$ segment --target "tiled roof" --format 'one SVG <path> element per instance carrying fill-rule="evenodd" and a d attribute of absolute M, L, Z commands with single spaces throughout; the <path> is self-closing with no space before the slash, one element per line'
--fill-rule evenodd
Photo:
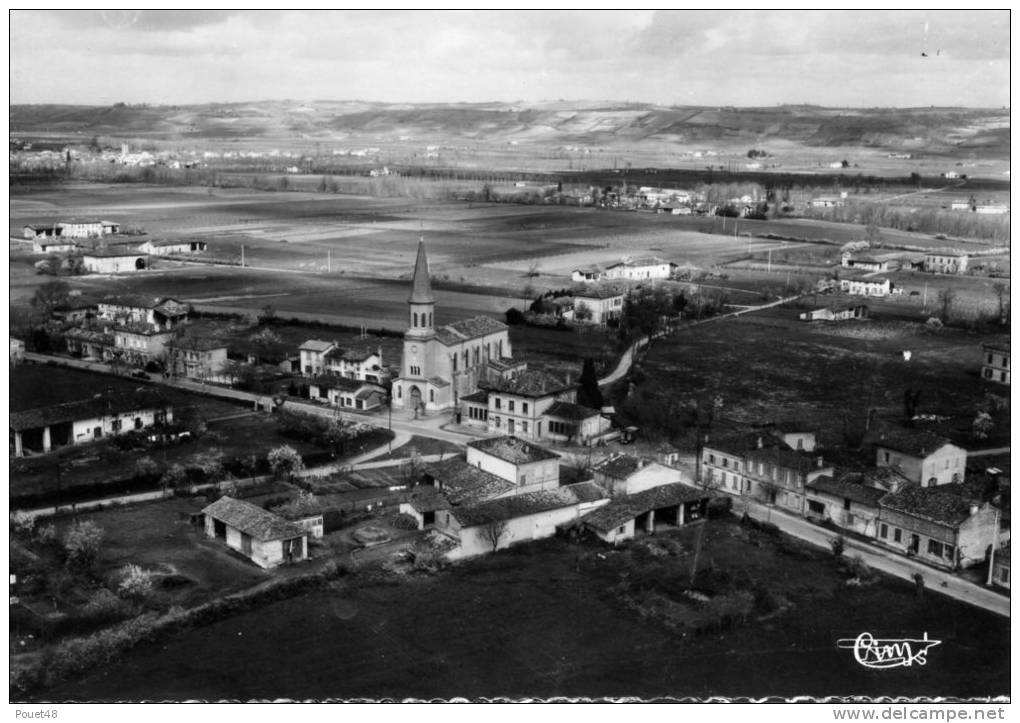
<path fill-rule="evenodd" d="M 985 349 L 989 349 L 1001 351 L 1008 353 L 1010 352 L 1010 341 L 992 341 L 983 343 L 982 346 Z"/>
<path fill-rule="evenodd" d="M 947 444 L 951 444 L 950 440 L 929 430 L 922 430 L 898 428 L 881 432 L 873 438 L 874 445 L 884 447 L 923 458 L 933 453 Z"/>
<path fill-rule="evenodd" d="M 514 436 L 503 436 L 469 441 L 467 446 L 478 450 L 513 464 L 522 464 L 539 461 L 560 458 L 557 454 L 526 440 L 522 440 Z"/>
<path fill-rule="evenodd" d="M 154 306 L 154 310 L 167 317 L 175 317 L 187 315 L 190 310 L 190 305 L 183 303 L 171 298 L 167 298 L 162 300 Z"/>
<path fill-rule="evenodd" d="M 785 469 L 792 469 L 805 474 L 818 466 L 818 456 L 777 447 L 750 450 L 745 456 L 748 460 L 759 461 L 769 463 Z"/>
<path fill-rule="evenodd" d="M 137 294 L 124 294 L 104 298 L 98 301 L 98 305 L 104 305 L 120 307 L 128 309 L 158 309 L 161 305 L 169 303 L 175 305 L 183 307 L 187 310 L 187 305 L 168 297 L 163 298 L 148 296 Z"/>
<path fill-rule="evenodd" d="M 517 361 L 508 357 L 502 357 L 498 359 L 489 359 L 487 362 L 488 366 L 494 369 L 494 370 L 502 372 L 519 367 L 527 363 L 523 361 Z"/>
<path fill-rule="evenodd" d="M 424 472 L 442 486 L 444 494 L 452 504 L 470 504 L 480 502 L 511 491 L 516 487 L 514 483 L 468 464 L 463 457 L 455 457 L 445 461 L 428 465 Z"/>
<path fill-rule="evenodd" d="M 85 341 L 108 345 L 114 345 L 114 338 L 113 334 L 101 331 L 87 329 L 75 328 L 64 332 L 65 338 L 74 340 Z"/>
<path fill-rule="evenodd" d="M 437 376 L 433 376 L 428 378 L 428 383 L 437 388 L 442 388 L 447 387 L 452 385 L 449 381 Z"/>
<path fill-rule="evenodd" d="M 636 472 L 649 464 L 649 461 L 632 455 L 624 454 L 620 454 L 608 458 L 595 466 L 594 471 L 598 472 L 617 479 L 625 479 Z"/>
<path fill-rule="evenodd" d="M 194 336 L 181 336 L 172 342 L 173 347 L 180 350 L 193 351 L 208 351 L 227 347 L 226 343 L 214 338 Z"/>
<path fill-rule="evenodd" d="M 434 303 L 435 300 L 431 288 L 430 284 L 428 264 L 423 240 L 419 242 L 415 267 L 413 274 L 411 295 L 408 299 L 409 303 Z"/>
<path fill-rule="evenodd" d="M 538 397 L 550 395 L 575 388 L 576 383 L 569 383 L 564 379 L 543 370 L 535 369 L 525 369 L 508 379 L 495 379 L 488 381 L 480 381 L 478 386 L 498 392 L 530 397 Z"/>
<path fill-rule="evenodd" d="M 716 436 L 712 435 L 703 446 L 705 450 L 718 452 L 737 457 L 742 457 L 748 452 L 757 448 L 757 439 L 762 436 L 754 433 L 743 433 L 739 434 L 727 434 Z"/>
<path fill-rule="evenodd" d="M 347 350 L 337 347 L 326 352 L 324 356 L 325 360 L 344 360 L 352 362 L 363 362 L 377 352 L 367 349 L 360 353 L 351 350 Z"/>
<path fill-rule="evenodd" d="M 333 342 L 312 339 L 305 342 L 299 347 L 300 350 L 318 352 L 326 352 L 334 346 Z"/>
<path fill-rule="evenodd" d="M 943 486 L 922 488 L 917 486 L 909 486 L 897 493 L 890 493 L 883 496 L 880 501 L 880 506 L 889 509 L 945 525 L 956 526 L 969 518 L 970 503 L 958 494 L 958 489 L 945 489 L 956 486 Z"/>
<path fill-rule="evenodd" d="M 221 521 L 227 525 L 247 534 L 260 541 L 267 541 L 300 537 L 306 534 L 303 529 L 279 516 L 248 502 L 225 496 L 201 510 L 205 515 Z"/>
<path fill-rule="evenodd" d="M 406 501 L 416 510 L 421 513 L 441 510 L 450 509 L 450 503 L 446 496 L 441 492 L 430 486 L 421 486 L 412 491 Z"/>
<path fill-rule="evenodd" d="M 436 330 L 436 338 L 443 344 L 448 346 L 472 339 L 507 330 L 507 325 L 491 317 L 485 316 L 477 316 L 443 326 Z"/>
<path fill-rule="evenodd" d="M 680 483 L 675 483 L 656 487 L 633 495 L 616 498 L 583 517 L 581 521 L 599 532 L 608 532 L 622 525 L 647 511 L 712 497 L 711 493 Z"/>
<path fill-rule="evenodd" d="M 566 402 L 555 402 L 545 411 L 544 416 L 553 417 L 577 421 L 587 419 L 593 416 L 599 415 L 600 411 L 577 404 Z"/>
<path fill-rule="evenodd" d="M 487 403 L 488 397 L 488 392 L 484 390 L 480 390 L 470 394 L 461 396 L 459 401 L 479 404 L 483 404 Z"/>
<path fill-rule="evenodd" d="M 580 503 L 585 503 L 594 502 L 608 497 L 606 491 L 599 485 L 591 481 L 586 481 L 563 486 L 558 489 L 570 491 Z"/>
<path fill-rule="evenodd" d="M 360 380 L 347 378 L 337 375 L 332 375 L 328 374 L 314 377 L 309 380 L 309 385 L 313 385 L 330 389 L 336 389 L 345 391 L 356 392 L 371 383 Z"/>
<path fill-rule="evenodd" d="M 463 527 L 471 527 L 495 521 L 512 519 L 579 504 L 578 495 L 565 487 L 550 491 L 526 493 L 483 502 L 479 504 L 453 509 L 452 514 Z"/>
<path fill-rule="evenodd" d="M 624 295 L 624 292 L 618 289 L 609 287 L 591 287 L 575 293 L 575 299 L 606 299 Z"/>
<path fill-rule="evenodd" d="M 821 476 L 807 485 L 807 489 L 847 499 L 855 502 L 877 508 L 878 501 L 888 492 L 886 490 L 873 488 L 863 485 L 861 473 L 849 472 L 834 476 Z"/>
<path fill-rule="evenodd" d="M 112 249 L 101 249 L 83 253 L 83 257 L 88 258 L 101 258 L 146 256 L 146 253 L 139 251 L 120 250 Z"/>
<path fill-rule="evenodd" d="M 96 418 L 102 416 L 151 409 L 167 409 L 171 406 L 168 400 L 158 393 L 147 388 L 133 393 L 98 394 L 92 398 L 10 413 L 10 427 L 18 431 L 33 429 L 64 422 L 70 422 Z"/>

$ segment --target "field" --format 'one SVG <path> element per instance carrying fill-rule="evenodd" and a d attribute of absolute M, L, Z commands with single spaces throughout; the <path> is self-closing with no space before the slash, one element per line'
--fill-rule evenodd
<path fill-rule="evenodd" d="M 655 612 L 642 617 L 628 600 L 644 605 L 654 596 L 672 598 L 675 614 L 692 621 L 700 608 L 681 595 L 694 530 L 667 533 L 655 557 L 642 542 L 616 553 L 552 540 L 456 566 L 438 576 L 394 578 L 364 572 L 326 590 L 271 604 L 131 652 L 109 667 L 41 694 L 47 700 L 291 699 L 521 696 L 785 696 L 806 695 L 979 696 L 1007 694 L 1009 687 L 1008 621 L 927 592 L 922 598 L 906 583 L 885 580 L 852 588 L 830 554 L 741 528 L 733 518 L 711 521 L 702 560 L 711 571 L 698 579 L 718 592 L 738 585 L 756 591 L 755 611 L 747 622 L 731 629 L 697 635 L 671 628 Z M 926 633 L 942 642 L 924 667 L 869 672 L 855 663 L 850 652 L 836 648 L 835 640 L 865 632 L 900 636 Z"/>

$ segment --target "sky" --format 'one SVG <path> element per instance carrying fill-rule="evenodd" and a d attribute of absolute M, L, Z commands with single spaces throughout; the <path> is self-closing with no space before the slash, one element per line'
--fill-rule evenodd
<path fill-rule="evenodd" d="M 559 99 L 627 101 L 674 105 L 764 106 L 791 103 L 855 107 L 961 106 L 996 107 L 1009 105 L 1009 14 L 1007 10 L 925 11 L 685 11 L 663 10 L 615 11 L 490 11 L 12 10 L 10 14 L 10 102 L 104 105 L 118 103 L 180 104 L 266 100 L 357 100 L 395 102 L 534 102 Z"/>

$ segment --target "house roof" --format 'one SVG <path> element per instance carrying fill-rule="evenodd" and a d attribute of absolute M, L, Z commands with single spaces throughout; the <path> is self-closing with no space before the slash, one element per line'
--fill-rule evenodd
<path fill-rule="evenodd" d="M 413 304 L 430 303 L 434 303 L 435 299 L 432 293 L 429 276 L 428 263 L 424 243 L 421 239 L 418 246 L 417 255 L 412 282 L 412 290 L 408 301 Z"/>
<path fill-rule="evenodd" d="M 612 265 L 608 268 L 613 268 L 621 266 L 630 267 L 636 267 L 671 264 L 670 263 L 658 257 L 640 257 L 625 260 Z"/>
<path fill-rule="evenodd" d="M 545 411 L 544 416 L 577 421 L 587 419 L 601 414 L 601 411 L 572 403 L 559 401 L 554 403 Z"/>
<path fill-rule="evenodd" d="M 502 436 L 492 438 L 473 440 L 467 443 L 468 447 L 475 449 L 513 464 L 524 464 L 539 461 L 560 458 L 557 454 L 526 440 L 522 440 L 514 436 Z"/>
<path fill-rule="evenodd" d="M 346 350 L 340 347 L 335 347 L 325 353 L 324 358 L 327 360 L 344 360 L 352 362 L 362 362 L 378 353 L 367 348 L 361 353 L 351 350 Z"/>
<path fill-rule="evenodd" d="M 484 389 L 488 389 L 495 392 L 535 398 L 552 395 L 577 387 L 576 383 L 568 383 L 565 379 L 546 371 L 538 369 L 524 369 L 508 379 L 499 378 L 486 381 L 479 380 L 479 386 Z"/>
<path fill-rule="evenodd" d="M 873 441 L 876 446 L 891 449 L 922 458 L 929 456 L 946 445 L 952 444 L 950 440 L 929 430 L 917 429 L 895 428 L 883 431 L 874 437 Z"/>
<path fill-rule="evenodd" d="M 955 484 L 934 487 L 907 486 L 898 493 L 888 493 L 881 498 L 879 506 L 944 525 L 957 526 L 970 516 L 970 503 L 959 494 L 961 488 Z"/>
<path fill-rule="evenodd" d="M 488 400 L 488 392 L 484 390 L 480 390 L 470 394 L 461 396 L 459 401 L 479 404 L 486 404 Z"/>
<path fill-rule="evenodd" d="M 172 342 L 173 347 L 178 349 L 192 351 L 208 351 L 227 347 L 226 343 L 214 338 L 187 335 L 180 337 Z"/>
<path fill-rule="evenodd" d="M 813 455 L 809 453 L 804 453 L 777 446 L 752 449 L 746 453 L 746 459 L 751 460 L 765 462 L 787 469 L 792 469 L 801 473 L 805 473 L 819 467 L 817 455 Z"/>
<path fill-rule="evenodd" d="M 606 491 L 599 485 L 592 481 L 586 481 L 563 486 L 558 489 L 565 490 L 569 490 L 576 498 L 578 502 L 585 503 L 594 502 L 608 497 Z"/>
<path fill-rule="evenodd" d="M 111 249 L 100 249 L 98 250 L 90 251 L 83 253 L 83 258 L 98 258 L 131 257 L 146 256 L 146 252 Z"/>
<path fill-rule="evenodd" d="M 527 362 L 515 360 L 509 357 L 501 357 L 497 359 L 490 358 L 487 362 L 487 365 L 496 371 L 503 372 L 525 365 Z"/>
<path fill-rule="evenodd" d="M 718 452 L 737 457 L 743 457 L 747 452 L 757 448 L 757 439 L 763 435 L 751 433 L 733 433 L 716 436 L 710 436 L 703 446 L 705 450 Z"/>
<path fill-rule="evenodd" d="M 448 346 L 472 339 L 507 330 L 507 325 L 491 317 L 481 315 L 443 326 L 436 330 L 436 338 L 443 344 Z"/>
<path fill-rule="evenodd" d="M 24 410 L 10 413 L 10 427 L 18 432 L 66 422 L 86 420 L 102 416 L 149 409 L 166 409 L 171 407 L 170 402 L 160 394 L 148 388 L 141 388 L 133 393 L 98 394 L 90 398 L 50 406 Z"/>
<path fill-rule="evenodd" d="M 1008 353 L 1010 352 L 1010 341 L 992 341 L 990 342 L 986 342 L 982 344 L 982 348 L 1001 351 Z"/>
<path fill-rule="evenodd" d="M 577 291 L 574 295 L 575 299 L 599 299 L 599 300 L 616 297 L 624 297 L 624 292 L 618 289 L 609 287 L 593 287 L 587 288 L 582 291 Z"/>
<path fill-rule="evenodd" d="M 249 502 L 225 496 L 201 510 L 206 515 L 222 522 L 260 541 L 267 541 L 305 536 L 306 532 L 301 527 L 286 520 L 280 516 L 267 511 Z"/>
<path fill-rule="evenodd" d="M 163 298 L 152 308 L 167 317 L 175 317 L 184 316 L 188 314 L 190 310 L 190 305 L 171 298 Z"/>
<path fill-rule="evenodd" d="M 834 476 L 822 476 L 807 484 L 807 489 L 847 499 L 857 503 L 877 508 L 878 502 L 888 491 L 869 487 L 863 484 L 861 473 L 847 472 Z"/>
<path fill-rule="evenodd" d="M 925 253 L 926 257 L 942 257 L 965 258 L 969 258 L 969 254 L 957 251 L 936 250 L 932 250 Z"/>
<path fill-rule="evenodd" d="M 613 499 L 608 503 L 581 518 L 583 523 L 600 532 L 608 532 L 622 525 L 647 511 L 712 497 L 711 493 L 680 483 L 675 483 L 656 487 L 636 494 Z"/>
<path fill-rule="evenodd" d="M 156 310 L 167 316 L 177 316 L 187 314 L 191 306 L 171 297 L 155 297 L 133 294 L 106 297 L 98 301 L 97 305 L 113 306 L 134 309 Z"/>
<path fill-rule="evenodd" d="M 416 510 L 421 513 L 441 510 L 450 509 L 451 505 L 446 496 L 441 492 L 430 486 L 421 486 L 412 491 L 406 501 Z"/>
<path fill-rule="evenodd" d="M 557 490 L 526 493 L 501 498 L 469 506 L 453 509 L 452 514 L 463 527 L 471 527 L 495 521 L 512 519 L 578 504 L 578 494 L 566 487 L 555 489 Z"/>
<path fill-rule="evenodd" d="M 348 378 L 337 375 L 329 374 L 316 376 L 309 380 L 310 385 L 353 392 L 357 392 L 367 385 L 375 386 L 368 382 L 361 380 Z"/>
<path fill-rule="evenodd" d="M 106 332 L 87 329 L 75 328 L 64 332 L 65 338 L 83 341 L 88 341 L 101 344 L 114 345 L 114 335 Z"/>
<path fill-rule="evenodd" d="M 317 352 L 327 352 L 335 346 L 334 342 L 313 339 L 305 342 L 299 347 L 299 350 Z"/>
<path fill-rule="evenodd" d="M 195 239 L 151 239 L 145 243 L 152 247 L 171 247 L 184 245 L 185 246 L 189 246 L 193 243 L 207 243 L 206 241 Z"/>
<path fill-rule="evenodd" d="M 470 504 L 483 501 L 510 491 L 517 487 L 514 483 L 468 464 L 464 458 L 458 456 L 445 461 L 428 465 L 425 469 L 426 474 L 442 485 L 444 494 L 452 504 Z"/>
<path fill-rule="evenodd" d="M 610 457 L 606 459 L 594 466 L 593 470 L 611 477 L 619 479 L 625 479 L 639 470 L 651 463 L 651 461 L 628 454 L 618 454 Z"/>

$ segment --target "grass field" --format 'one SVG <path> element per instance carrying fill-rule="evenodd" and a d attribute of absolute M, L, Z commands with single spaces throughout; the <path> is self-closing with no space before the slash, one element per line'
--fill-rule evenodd
<path fill-rule="evenodd" d="M 697 610 L 680 593 L 694 530 L 668 534 L 680 556 L 653 557 L 642 543 L 608 554 L 554 540 L 462 564 L 434 577 L 357 576 L 333 588 L 266 606 L 131 652 L 111 666 L 41 694 L 48 700 L 233 699 L 356 697 L 384 698 L 478 696 L 765 696 L 823 695 L 976 696 L 1007 694 L 1009 687 L 1009 621 L 949 600 L 931 591 L 920 599 L 906 582 L 887 581 L 851 588 L 828 553 L 742 529 L 733 519 L 711 521 L 701 561 L 716 581 L 739 580 L 780 606 L 776 612 L 753 615 L 746 624 L 724 632 L 696 636 L 672 631 L 656 617 L 641 617 L 621 596 L 640 596 L 644 584 L 673 599 L 681 616 Z M 850 652 L 836 648 L 836 640 L 866 631 L 901 636 L 927 633 L 942 642 L 924 667 L 870 672 L 855 663 Z"/>

